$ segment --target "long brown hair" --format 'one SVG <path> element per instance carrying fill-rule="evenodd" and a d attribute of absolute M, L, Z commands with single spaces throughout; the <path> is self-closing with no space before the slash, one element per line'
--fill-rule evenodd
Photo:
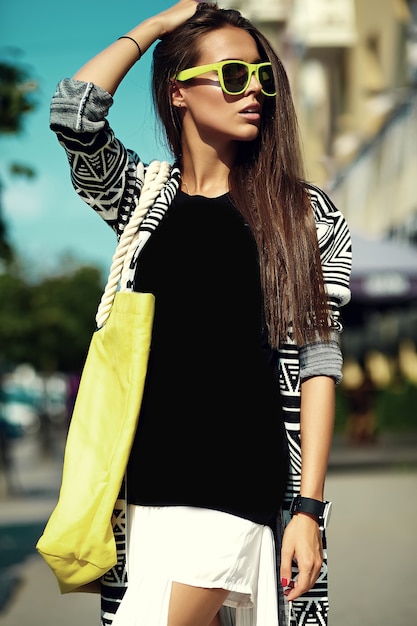
<path fill-rule="evenodd" d="M 163 38 L 154 49 L 152 90 L 155 108 L 163 125 L 168 143 L 176 160 L 181 158 L 181 123 L 168 95 L 170 82 L 178 71 L 198 64 L 201 40 L 206 33 L 229 26 L 241 28 L 250 34 L 257 44 L 261 60 L 270 61 L 274 72 L 277 96 L 265 98 L 259 135 L 255 141 L 241 143 L 236 161 L 230 173 L 230 194 L 234 203 L 250 227 L 257 243 L 264 296 L 265 319 L 271 347 L 277 348 L 286 339 L 290 326 L 295 340 L 300 346 L 315 339 L 318 335 L 326 341 L 329 337 L 329 316 L 313 211 L 305 187 L 297 121 L 288 78 L 282 63 L 268 41 L 254 25 L 236 10 L 219 8 L 216 3 L 200 3 L 194 15 L 174 31 Z"/>

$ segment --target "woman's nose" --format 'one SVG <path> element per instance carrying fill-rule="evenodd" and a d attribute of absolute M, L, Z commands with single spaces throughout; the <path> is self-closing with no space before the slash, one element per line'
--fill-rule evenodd
<path fill-rule="evenodd" d="M 257 80 L 256 73 L 252 72 L 250 80 L 246 91 L 251 91 L 260 92 L 262 88 L 262 86 L 258 79 Z"/>

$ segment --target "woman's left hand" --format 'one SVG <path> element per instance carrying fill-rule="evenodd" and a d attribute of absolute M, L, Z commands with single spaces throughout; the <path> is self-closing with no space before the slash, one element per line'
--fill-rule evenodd
<path fill-rule="evenodd" d="M 285 530 L 282 543 L 280 576 L 283 583 L 285 595 L 289 601 L 296 599 L 312 588 L 319 575 L 323 560 L 323 553 L 321 533 L 317 523 L 313 517 L 303 513 L 297 513 L 289 522 Z M 292 560 L 297 561 L 298 575 L 295 581 L 292 581 Z"/>

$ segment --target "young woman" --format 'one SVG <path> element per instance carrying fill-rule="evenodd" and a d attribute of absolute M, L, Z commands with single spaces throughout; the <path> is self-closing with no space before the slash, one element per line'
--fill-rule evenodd
<path fill-rule="evenodd" d="M 150 359 L 139 423 L 126 473 L 129 518 L 128 581 L 126 594 L 121 564 L 102 581 L 103 624 L 118 626 L 216 626 L 224 624 L 275 626 L 294 616 L 320 576 L 325 581 L 322 522 L 325 477 L 333 428 L 335 384 L 341 379 L 339 307 L 349 300 L 350 238 L 344 219 L 321 190 L 304 182 L 292 98 L 285 70 L 265 37 L 236 11 L 219 9 L 217 5 L 183 0 L 144 21 L 91 60 L 70 79 L 61 80 L 51 104 L 51 127 L 68 154 L 75 191 L 120 235 L 140 195 L 145 167 L 137 153 L 118 142 L 105 117 L 122 78 L 154 42 L 153 97 L 174 159 L 169 179 L 144 221 L 131 275 L 135 290 L 155 293 L 156 307 Z M 326 603 L 315 602 L 323 620 L 326 615 Z M 294 495 L 300 495 L 290 517 L 288 510 Z"/>

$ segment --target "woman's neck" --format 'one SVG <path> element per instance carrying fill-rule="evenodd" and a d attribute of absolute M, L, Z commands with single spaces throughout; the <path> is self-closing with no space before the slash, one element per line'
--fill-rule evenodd
<path fill-rule="evenodd" d="M 216 155 L 202 155 L 192 158 L 190 154 L 184 154 L 180 162 L 181 174 L 181 189 L 189 195 L 201 195 L 207 197 L 219 197 L 229 191 L 229 182 L 230 166 Z"/>

